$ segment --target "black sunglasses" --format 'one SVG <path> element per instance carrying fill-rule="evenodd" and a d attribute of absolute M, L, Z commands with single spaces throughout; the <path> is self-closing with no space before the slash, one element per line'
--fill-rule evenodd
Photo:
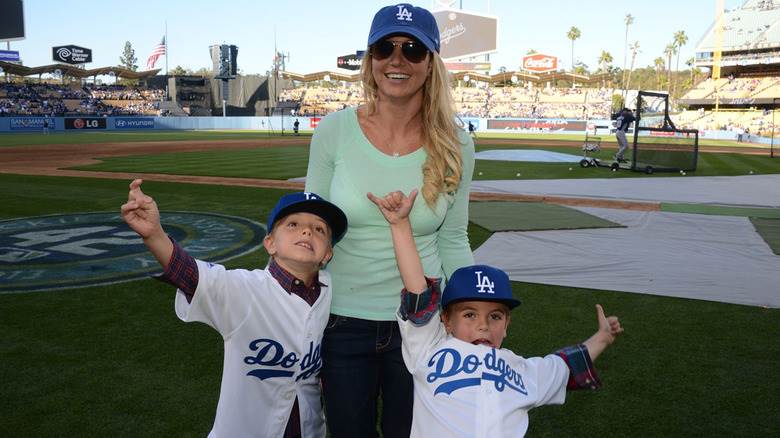
<path fill-rule="evenodd" d="M 396 46 L 400 46 L 403 55 L 409 62 L 418 63 L 426 59 L 429 52 L 427 48 L 422 43 L 412 40 L 401 42 L 400 41 L 396 42 L 389 40 L 383 40 L 374 44 L 371 48 L 371 55 L 377 60 L 383 60 L 392 56 Z"/>

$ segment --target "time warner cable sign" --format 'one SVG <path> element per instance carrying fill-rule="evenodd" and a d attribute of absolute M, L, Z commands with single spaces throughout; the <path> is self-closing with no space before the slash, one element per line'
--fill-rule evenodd
<path fill-rule="evenodd" d="M 78 46 L 72 45 L 67 45 L 65 46 L 57 46 L 52 48 L 52 55 L 54 61 L 72 64 L 92 63 L 92 50 Z"/>

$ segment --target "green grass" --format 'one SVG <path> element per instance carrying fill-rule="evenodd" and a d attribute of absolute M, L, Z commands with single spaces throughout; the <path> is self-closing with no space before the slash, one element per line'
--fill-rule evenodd
<path fill-rule="evenodd" d="M 65 132 L 58 132 L 45 135 L 38 133 L 6 133 L 0 134 L 0 147 L 11 146 L 43 145 L 58 144 L 92 144 L 122 142 L 168 141 L 209 140 L 228 140 L 261 139 L 269 138 L 273 135 L 266 131 L 255 130 L 249 131 L 234 130 L 226 131 L 219 130 L 207 131 L 177 131 L 126 131 L 80 132 L 75 133 Z M 311 132 L 302 132 L 302 137 L 309 137 Z M 274 132 L 273 137 L 279 136 L 279 132 Z"/>
<path fill-rule="evenodd" d="M 0 133 L 0 147 L 7 146 L 41 145 L 54 144 L 87 144 L 121 142 L 152 141 L 178 141 L 211 139 L 218 140 L 268 138 L 270 136 L 279 136 L 279 131 L 271 132 L 264 130 L 228 130 L 192 131 L 173 130 L 169 131 L 113 131 L 91 132 L 54 132 L 45 136 L 38 132 L 24 133 Z M 479 134 L 479 142 L 488 139 L 519 139 L 569 141 L 580 142 L 584 140 L 584 134 L 553 134 L 488 132 Z M 728 140 L 699 139 L 700 146 L 719 146 L 739 148 L 769 148 L 765 145 L 745 143 Z M 614 136 L 610 135 L 600 135 L 603 143 L 616 143 Z M 313 131 L 301 130 L 301 137 L 309 137 Z M 292 134 L 285 130 L 286 135 Z"/>
<path fill-rule="evenodd" d="M 780 255 L 780 217 L 771 218 L 761 217 L 751 217 L 750 220 L 758 233 L 776 255 Z"/>
<path fill-rule="evenodd" d="M 80 170 L 91 170 L 117 172 L 163 173 L 170 174 L 275 179 L 285 179 L 305 176 L 308 162 L 308 145 L 268 148 L 229 150 L 216 150 L 197 152 L 164 153 L 152 155 L 137 155 L 122 157 L 112 157 L 105 159 L 103 163 L 74 168 Z"/>
<path fill-rule="evenodd" d="M 511 329 L 505 346 L 525 356 L 540 355 L 587 338 L 596 328 L 594 303 L 602 303 L 609 314 L 619 315 L 627 332 L 596 363 L 605 384 L 601 391 L 568 394 L 566 405 L 532 410 L 529 436 L 772 436 L 779 428 L 780 385 L 775 377 L 780 321 L 779 310 L 636 294 L 520 283 L 512 284 L 523 304 L 513 312 Z M 222 363 L 222 338 L 205 325 L 179 323 L 173 311 L 173 288 L 153 280 L 142 280 L 110 286 L 35 293 L 0 295 L 0 435 L 17 437 L 78 436 L 205 436 L 211 428 L 218 397 Z M 8 218 L 56 213 L 117 210 L 126 198 L 127 181 L 0 175 L 0 217 Z M 146 182 L 143 187 L 164 209 L 218 212 L 262 220 L 283 190 Z M 257 267 L 266 261 L 262 251 L 257 251 L 227 263 L 229 267 Z M 491 236 L 489 231 L 470 223 L 469 234 L 474 249 Z"/>
<path fill-rule="evenodd" d="M 658 172 L 652 175 L 624 170 L 613 172 L 608 168 L 581 168 L 578 163 L 547 163 L 476 160 L 474 179 L 479 180 L 501 179 L 506 180 L 534 179 L 607 178 L 646 177 L 654 178 L 665 177 L 673 177 L 688 178 L 694 176 L 729 176 L 755 174 L 780 174 L 780 159 L 773 159 L 768 156 L 738 154 L 734 153 L 699 153 L 697 170 L 684 176 L 676 172 Z M 581 152 L 576 148 L 556 147 L 537 147 L 539 149 L 581 156 Z M 515 146 L 486 144 L 478 146 L 477 151 L 496 149 L 515 149 Z M 607 149 L 592 155 L 609 163 L 615 151 Z"/>
<path fill-rule="evenodd" d="M 106 158 L 103 163 L 78 167 L 74 169 L 96 171 L 183 174 L 190 175 L 282 179 L 305 176 L 309 147 L 302 145 L 274 148 L 168 153 Z M 613 172 L 607 168 L 581 168 L 578 163 L 547 163 L 477 160 L 475 165 L 474 180 L 490 180 L 497 179 L 512 180 L 539 179 L 665 177 L 684 177 L 676 172 L 657 173 L 649 176 L 643 173 L 624 170 Z M 767 174 L 780 173 L 780 159 L 772 159 L 767 156 L 746 155 L 730 153 L 699 153 L 697 172 L 689 172 L 685 177 L 727 175 Z M 564 147 L 537 147 L 540 149 L 580 156 L 579 149 Z M 516 146 L 486 144 L 478 146 L 477 151 L 493 149 L 512 149 Z M 596 156 L 607 160 L 615 151 L 601 150 Z"/>

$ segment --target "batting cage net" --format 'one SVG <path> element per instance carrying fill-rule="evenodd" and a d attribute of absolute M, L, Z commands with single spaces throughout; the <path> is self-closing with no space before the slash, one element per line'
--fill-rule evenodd
<path fill-rule="evenodd" d="M 650 173 L 657 171 L 695 171 L 697 166 L 698 148 L 698 130 L 677 129 L 669 117 L 669 103 L 667 94 L 640 91 L 637 98 L 636 121 L 634 134 L 632 170 Z"/>

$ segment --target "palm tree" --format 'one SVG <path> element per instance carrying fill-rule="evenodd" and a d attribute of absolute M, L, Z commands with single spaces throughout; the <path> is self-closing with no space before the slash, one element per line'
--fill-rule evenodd
<path fill-rule="evenodd" d="M 690 84 L 691 88 L 693 87 L 694 83 L 694 70 L 695 58 L 691 57 L 684 63 L 689 67 L 690 71 Z"/>
<path fill-rule="evenodd" d="M 656 89 L 660 91 L 661 87 L 660 82 L 662 73 L 665 67 L 665 62 L 663 58 L 662 57 L 658 57 L 654 59 L 654 64 L 656 76 Z"/>
<path fill-rule="evenodd" d="M 682 46 L 686 44 L 688 40 L 688 36 L 686 35 L 684 30 L 681 30 L 674 33 L 673 41 L 677 48 L 676 65 L 676 71 L 679 72 L 679 58 Z M 676 93 L 676 89 L 677 81 L 675 81 L 674 85 L 673 94 Z"/>
<path fill-rule="evenodd" d="M 609 70 L 608 67 L 613 61 L 613 58 L 611 54 L 607 51 L 602 50 L 601 54 L 598 61 L 600 68 L 601 72 L 606 72 Z"/>
<path fill-rule="evenodd" d="M 630 14 L 626 14 L 625 19 L 625 29 L 624 52 L 623 74 L 622 78 L 623 80 L 624 90 L 623 96 L 625 99 L 626 79 L 626 64 L 628 49 L 628 34 L 630 25 L 634 23 L 634 17 Z"/>
<path fill-rule="evenodd" d="M 668 43 L 663 52 L 666 56 L 668 61 L 667 64 L 668 67 L 667 72 L 667 91 L 671 94 L 671 61 L 672 57 L 676 52 L 676 45 L 673 43 Z"/>
<path fill-rule="evenodd" d="M 629 90 L 630 81 L 633 68 L 637 54 L 642 51 L 638 48 L 640 47 L 638 40 L 629 46 L 629 51 L 630 49 L 632 54 L 630 66 L 628 73 L 627 80 L 625 84 L 625 91 Z M 625 102 L 625 97 L 624 100 Z"/>
<path fill-rule="evenodd" d="M 571 66 L 573 72 L 575 67 L 574 62 L 574 41 L 580 38 L 582 32 L 576 27 L 573 25 L 567 33 L 567 38 L 571 40 Z"/>

